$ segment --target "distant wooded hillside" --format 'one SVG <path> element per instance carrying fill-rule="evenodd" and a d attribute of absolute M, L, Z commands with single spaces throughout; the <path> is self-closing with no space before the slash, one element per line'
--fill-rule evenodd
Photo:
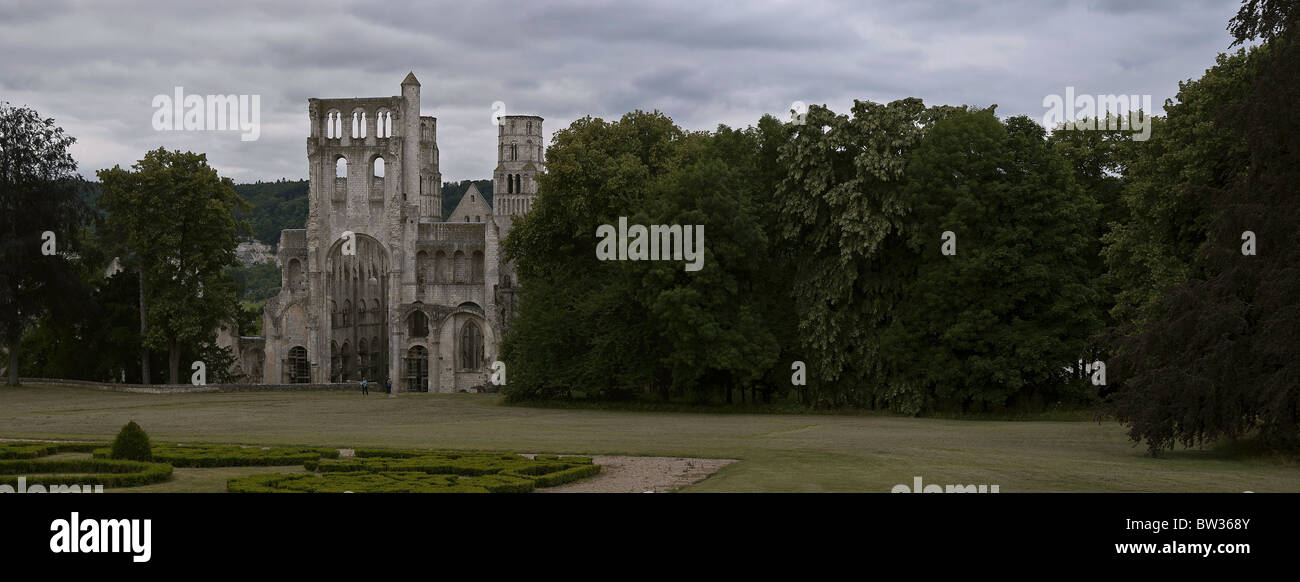
<path fill-rule="evenodd" d="M 247 184 L 237 184 L 235 188 L 238 194 L 253 206 L 252 213 L 247 218 L 257 239 L 273 247 L 277 247 L 281 229 L 304 228 L 308 212 L 309 181 L 305 180 L 281 180 L 273 182 L 258 182 Z M 472 182 L 490 203 L 492 199 L 492 180 L 464 180 L 459 182 L 443 182 L 443 216 L 450 215 Z"/>

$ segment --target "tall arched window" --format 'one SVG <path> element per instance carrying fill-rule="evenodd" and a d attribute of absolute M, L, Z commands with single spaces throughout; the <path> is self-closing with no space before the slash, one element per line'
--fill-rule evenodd
<path fill-rule="evenodd" d="M 373 177 L 380 178 L 384 178 L 385 174 L 385 162 L 383 157 L 376 157 L 373 164 Z"/>
<path fill-rule="evenodd" d="M 367 127 L 367 117 L 366 112 L 359 110 L 353 112 L 352 119 L 352 130 L 351 137 L 355 139 L 362 139 L 366 137 Z"/>
<path fill-rule="evenodd" d="M 340 157 L 336 162 L 336 178 L 347 178 L 347 161 L 345 157 Z"/>
<path fill-rule="evenodd" d="M 483 353 L 483 343 L 482 332 L 475 322 L 469 321 L 462 327 L 460 348 L 461 356 L 461 368 L 467 370 L 477 370 L 482 367 Z"/>
<path fill-rule="evenodd" d="M 367 342 L 365 338 L 362 338 L 358 344 L 358 367 L 359 373 L 363 379 L 366 378 L 369 373 L 369 352 L 367 348 Z"/>
<path fill-rule="evenodd" d="M 287 275 L 287 286 L 292 291 L 298 291 L 305 288 L 302 271 L 301 262 L 296 258 L 290 260 Z"/>
<path fill-rule="evenodd" d="M 416 259 L 416 275 L 417 291 L 423 293 L 425 285 L 430 282 L 430 272 L 431 262 L 427 251 L 418 251 Z"/>
<path fill-rule="evenodd" d="M 341 370 L 341 366 L 337 343 L 331 340 L 330 347 L 331 361 L 330 378 L 332 382 L 336 382 L 340 381 Z"/>
<path fill-rule="evenodd" d="M 326 124 L 326 139 L 339 139 L 342 135 L 342 124 L 340 111 L 331 111 L 327 113 Z"/>
<path fill-rule="evenodd" d="M 414 311 L 409 319 L 409 336 L 413 338 L 420 337 L 428 337 L 428 318 L 422 311 Z"/>
<path fill-rule="evenodd" d="M 450 260 L 444 251 L 439 250 L 435 255 L 435 268 L 434 281 L 441 283 L 447 283 L 451 281 L 451 269 Z"/>
<path fill-rule="evenodd" d="M 465 282 L 468 272 L 465 255 L 462 251 L 456 251 L 453 256 L 453 276 L 456 283 Z"/>
<path fill-rule="evenodd" d="M 340 353 L 341 374 L 344 381 L 354 379 L 353 376 L 354 369 L 352 359 L 351 347 L 349 343 L 345 341 L 342 345 Z"/>
<path fill-rule="evenodd" d="M 507 175 L 507 193 L 514 193 L 514 185 L 512 177 L 509 175 Z"/>
<path fill-rule="evenodd" d="M 471 267 L 471 281 L 476 282 L 481 282 L 483 278 L 484 254 L 479 251 L 475 251 L 472 256 Z"/>

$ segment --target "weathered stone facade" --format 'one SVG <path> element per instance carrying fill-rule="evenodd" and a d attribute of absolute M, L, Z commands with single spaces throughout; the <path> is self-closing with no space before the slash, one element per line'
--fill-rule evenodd
<path fill-rule="evenodd" d="M 420 85 L 412 73 L 401 84 L 401 96 L 379 98 L 309 99 L 311 133 L 307 143 L 310 183 L 309 215 L 305 229 L 283 230 L 277 257 L 282 273 L 282 292 L 265 303 L 260 381 L 267 384 L 322 383 L 363 379 L 382 384 L 389 377 L 399 391 L 453 392 L 485 385 L 514 299 L 513 269 L 502 263 L 500 242 L 510 228 L 512 217 L 526 213 L 536 193 L 535 175 L 542 170 L 541 117 L 506 116 L 500 132 L 494 190 L 499 193 L 490 206 L 475 189 L 456 207 L 455 220 L 443 220 L 435 117 L 420 116 Z M 354 232 L 355 254 L 345 237 Z"/>

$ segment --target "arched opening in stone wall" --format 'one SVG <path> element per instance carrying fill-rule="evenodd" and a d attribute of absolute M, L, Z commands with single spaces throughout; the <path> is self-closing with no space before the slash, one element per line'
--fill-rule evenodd
<path fill-rule="evenodd" d="M 358 377 L 362 379 L 370 379 L 369 360 L 370 354 L 367 348 L 367 338 L 361 338 L 358 343 L 357 364 Z"/>
<path fill-rule="evenodd" d="M 429 255 L 426 251 L 418 251 L 416 257 L 416 274 L 417 296 L 421 298 L 425 296 L 428 285 L 433 282 L 433 262 Z"/>
<path fill-rule="evenodd" d="M 368 379 L 378 381 L 388 375 L 388 304 L 388 258 L 386 250 L 371 236 L 361 233 L 355 233 L 355 254 L 342 255 L 342 240 L 334 244 L 327 257 L 324 276 L 326 298 L 341 305 L 340 324 L 330 327 L 330 340 L 343 347 L 354 346 L 357 350 L 357 358 L 353 360 L 344 348 L 340 364 L 340 376 L 346 380 L 358 380 L 360 374 L 366 374 Z M 366 345 L 363 356 L 360 349 L 364 341 Z"/>
<path fill-rule="evenodd" d="M 339 139 L 342 135 L 342 124 L 340 111 L 332 110 L 326 115 L 326 139 Z"/>
<path fill-rule="evenodd" d="M 306 289 L 306 282 L 301 263 L 298 259 L 294 258 L 289 261 L 287 270 L 286 285 L 290 291 L 300 291 Z"/>
<path fill-rule="evenodd" d="M 305 347 L 301 346 L 294 346 L 289 351 L 283 367 L 285 371 L 285 383 L 310 383 L 310 364 L 308 360 L 307 351 Z"/>
<path fill-rule="evenodd" d="M 341 358 L 338 346 L 336 342 L 330 341 L 330 355 L 331 359 L 330 378 L 330 382 L 340 382 L 342 373 Z"/>
<path fill-rule="evenodd" d="M 429 330 L 428 318 L 422 311 L 415 311 L 410 316 L 408 322 L 408 335 L 412 338 L 422 338 L 428 336 Z"/>
<path fill-rule="evenodd" d="M 434 281 L 438 283 L 447 283 L 451 281 L 451 263 L 449 258 L 444 251 L 439 250 L 435 255 L 435 272 Z"/>
<path fill-rule="evenodd" d="M 351 346 L 349 342 L 344 341 L 340 350 L 340 371 L 342 381 L 356 380 L 354 362 L 352 361 Z"/>
<path fill-rule="evenodd" d="M 355 110 L 352 115 L 352 128 L 351 137 L 354 139 L 365 139 L 367 132 L 367 115 L 365 111 L 361 110 Z"/>
<path fill-rule="evenodd" d="M 428 392 L 429 361 L 427 348 L 418 345 L 410 348 L 405 358 L 406 390 L 410 392 Z"/>
<path fill-rule="evenodd" d="M 478 325 L 473 321 L 468 321 L 462 327 L 460 341 L 460 362 L 462 370 L 473 371 L 481 369 L 484 355 L 483 335 Z"/>
<path fill-rule="evenodd" d="M 468 271 L 464 252 L 460 251 L 456 251 L 453 256 L 453 272 L 454 281 L 458 283 L 466 282 Z"/>

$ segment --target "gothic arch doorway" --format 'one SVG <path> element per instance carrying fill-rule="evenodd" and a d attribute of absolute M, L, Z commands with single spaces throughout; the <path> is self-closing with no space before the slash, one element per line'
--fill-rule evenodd
<path fill-rule="evenodd" d="M 310 366 L 306 348 L 302 346 L 295 346 L 289 350 L 287 359 L 284 366 L 286 378 L 286 383 L 310 383 Z"/>
<path fill-rule="evenodd" d="M 428 351 L 422 346 L 417 345 L 410 348 L 405 359 L 406 369 L 406 392 L 427 392 L 429 388 L 429 362 Z"/>

